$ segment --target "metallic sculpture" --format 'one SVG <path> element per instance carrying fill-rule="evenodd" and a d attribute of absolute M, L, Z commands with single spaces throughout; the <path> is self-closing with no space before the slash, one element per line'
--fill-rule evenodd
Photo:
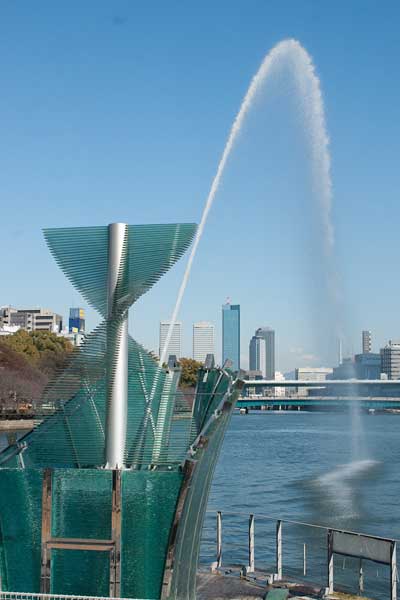
<path fill-rule="evenodd" d="M 194 224 L 152 225 L 135 226 L 116 223 L 109 226 L 45 230 L 46 241 L 56 261 L 73 284 L 104 319 L 73 355 L 67 367 L 46 389 L 42 401 L 48 415 L 35 429 L 0 454 L 0 581 L 3 589 L 12 591 L 141 598 L 195 599 L 195 581 L 201 529 L 214 466 L 238 392 L 239 382 L 234 382 L 229 371 L 210 366 L 200 370 L 198 384 L 191 404 L 178 388 L 180 372 L 178 367 L 162 368 L 137 342 L 128 336 L 128 308 L 155 283 L 178 259 L 190 245 L 196 229 Z M 24 570 L 15 567 L 23 560 Z"/>

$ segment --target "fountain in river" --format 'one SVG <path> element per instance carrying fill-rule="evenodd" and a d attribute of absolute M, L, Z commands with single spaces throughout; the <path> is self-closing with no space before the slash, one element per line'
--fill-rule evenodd
<path fill-rule="evenodd" d="M 310 56 L 300 43 L 292 38 L 279 43 L 266 55 L 252 80 L 233 123 L 206 201 L 201 218 L 190 253 L 171 319 L 170 325 L 160 359 L 161 366 L 165 361 L 167 350 L 189 278 L 193 262 L 211 209 L 222 179 L 228 160 L 233 150 L 247 116 L 251 110 L 256 99 L 277 71 L 283 67 L 289 67 L 295 81 L 299 107 L 301 112 L 304 130 L 309 142 L 312 167 L 312 176 L 313 186 L 317 199 L 323 240 L 322 255 L 325 262 L 324 269 L 328 279 L 328 286 L 334 306 L 338 295 L 337 285 L 332 263 L 332 256 L 334 244 L 334 231 L 331 218 L 332 194 L 332 186 L 330 170 L 331 164 L 329 150 L 329 141 L 326 126 L 323 101 L 319 79 L 315 72 L 315 68 Z"/>
<path fill-rule="evenodd" d="M 208 195 L 190 253 L 171 319 L 168 333 L 160 359 L 160 366 L 165 362 L 167 350 L 189 278 L 196 253 L 211 209 L 216 196 L 230 156 L 240 135 L 243 125 L 257 98 L 267 87 L 273 77 L 283 68 L 289 68 L 294 81 L 297 95 L 297 105 L 300 111 L 303 130 L 308 141 L 312 175 L 312 184 L 317 203 L 321 234 L 321 258 L 326 279 L 329 306 L 327 310 L 332 321 L 335 336 L 341 338 L 343 333 L 339 315 L 343 312 L 339 308 L 340 290 L 333 262 L 334 244 L 334 229 L 331 216 L 332 200 L 331 160 L 329 150 L 329 137 L 327 132 L 324 105 L 320 84 L 312 59 L 306 50 L 297 40 L 289 39 L 280 42 L 266 55 L 251 82 L 233 123 Z M 359 404 L 354 402 L 351 407 L 352 448 L 351 460 L 345 469 L 346 474 L 351 473 L 359 466 L 366 467 L 374 461 L 367 460 Z"/>

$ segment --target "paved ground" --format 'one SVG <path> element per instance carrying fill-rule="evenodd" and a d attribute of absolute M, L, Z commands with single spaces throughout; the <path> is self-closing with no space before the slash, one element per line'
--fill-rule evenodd
<path fill-rule="evenodd" d="M 197 590 L 197 600 L 265 600 L 268 591 L 275 589 L 284 587 L 289 590 L 289 600 L 315 600 L 323 598 L 331 600 L 373 600 L 356 596 L 341 594 L 334 594 L 327 597 L 323 595 L 323 590 L 311 586 L 307 586 L 290 582 L 284 582 L 270 586 L 265 583 L 265 574 L 256 576 L 254 580 L 249 581 L 245 579 L 241 579 L 238 575 L 206 572 L 200 572 L 198 575 Z"/>

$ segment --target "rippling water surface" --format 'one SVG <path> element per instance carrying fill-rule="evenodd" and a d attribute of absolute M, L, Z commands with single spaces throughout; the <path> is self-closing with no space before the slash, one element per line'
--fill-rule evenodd
<path fill-rule="evenodd" d="M 227 433 L 215 476 L 209 501 L 209 509 L 268 515 L 278 518 L 309 522 L 394 538 L 400 538 L 400 415 L 386 414 L 365 414 L 361 415 L 362 456 L 352 456 L 354 443 L 349 415 L 340 413 L 292 412 L 274 413 L 255 411 L 246 416 L 234 415 Z M 284 571 L 286 562 L 289 572 L 298 575 L 303 573 L 303 543 L 307 543 L 307 571 L 319 568 L 320 575 L 325 574 L 326 532 L 284 525 Z M 245 564 L 247 519 L 227 515 L 223 520 L 225 547 L 223 553 L 225 564 L 240 557 Z M 256 520 L 256 561 L 271 563 L 275 555 L 274 536 L 275 522 Z M 366 568 L 366 582 L 380 599 L 386 598 L 388 569 L 370 564 Z M 205 544 L 202 550 L 203 563 L 212 560 L 215 535 L 215 517 L 208 515 L 205 537 L 213 545 Z M 340 559 L 335 567 L 335 574 L 338 580 L 349 581 L 349 577 L 358 574 L 358 565 L 352 564 L 350 559 Z M 235 544 L 239 542 L 243 546 L 244 552 Z"/>

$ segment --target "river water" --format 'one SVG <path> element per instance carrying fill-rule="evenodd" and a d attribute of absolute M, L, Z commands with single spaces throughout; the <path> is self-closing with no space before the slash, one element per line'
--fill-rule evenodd
<path fill-rule="evenodd" d="M 400 538 L 400 415 L 386 414 L 361 415 L 360 442 L 355 445 L 350 416 L 344 413 L 328 413 L 284 411 L 280 413 L 255 411 L 245 416 L 234 414 L 227 432 L 211 490 L 201 555 L 202 565 L 209 564 L 215 560 L 215 510 L 223 510 L 223 564 L 247 564 L 247 513 L 255 513 L 255 548 L 256 566 L 273 569 L 275 557 L 275 526 L 277 518 L 313 523 L 392 538 Z M 324 583 L 326 571 L 326 531 L 283 524 L 283 573 L 299 577 L 303 575 L 304 542 L 306 543 L 307 563 L 306 578 Z M 388 568 L 368 562 L 365 567 L 365 590 L 380 600 L 388 598 Z M 344 586 L 356 586 L 358 582 L 358 560 L 338 558 L 335 563 L 335 581 Z M 363 447 L 363 455 L 353 456 L 354 447 Z M 6 444 L 6 436 L 0 434 L 0 448 Z M 269 521 L 256 515 L 266 515 L 273 518 Z M 229 511 L 242 514 L 234 516 L 228 515 Z"/>
<path fill-rule="evenodd" d="M 359 439 L 355 444 L 351 424 L 351 415 L 343 413 L 329 413 L 286 411 L 278 413 L 255 411 L 247 415 L 234 415 L 227 433 L 215 475 L 209 502 L 209 509 L 216 510 L 267 515 L 277 518 L 314 523 L 392 538 L 400 538 L 400 415 L 388 414 L 364 414 L 360 416 Z M 307 542 L 307 576 L 326 578 L 326 531 L 283 525 L 284 572 L 295 575 L 303 574 L 303 544 Z M 224 545 L 223 549 L 224 565 L 235 561 L 246 565 L 247 517 L 223 516 Z M 255 555 L 261 564 L 270 565 L 275 561 L 275 522 L 255 518 Z M 365 591 L 372 590 L 380 600 L 387 597 L 388 581 L 388 568 L 367 562 L 365 577 Z M 358 584 L 358 561 L 340 558 L 335 564 L 335 577 L 343 586 Z M 202 552 L 203 563 L 215 560 L 215 517 L 208 514 Z M 363 455 L 353 456 L 354 448 L 363 448 Z"/>

